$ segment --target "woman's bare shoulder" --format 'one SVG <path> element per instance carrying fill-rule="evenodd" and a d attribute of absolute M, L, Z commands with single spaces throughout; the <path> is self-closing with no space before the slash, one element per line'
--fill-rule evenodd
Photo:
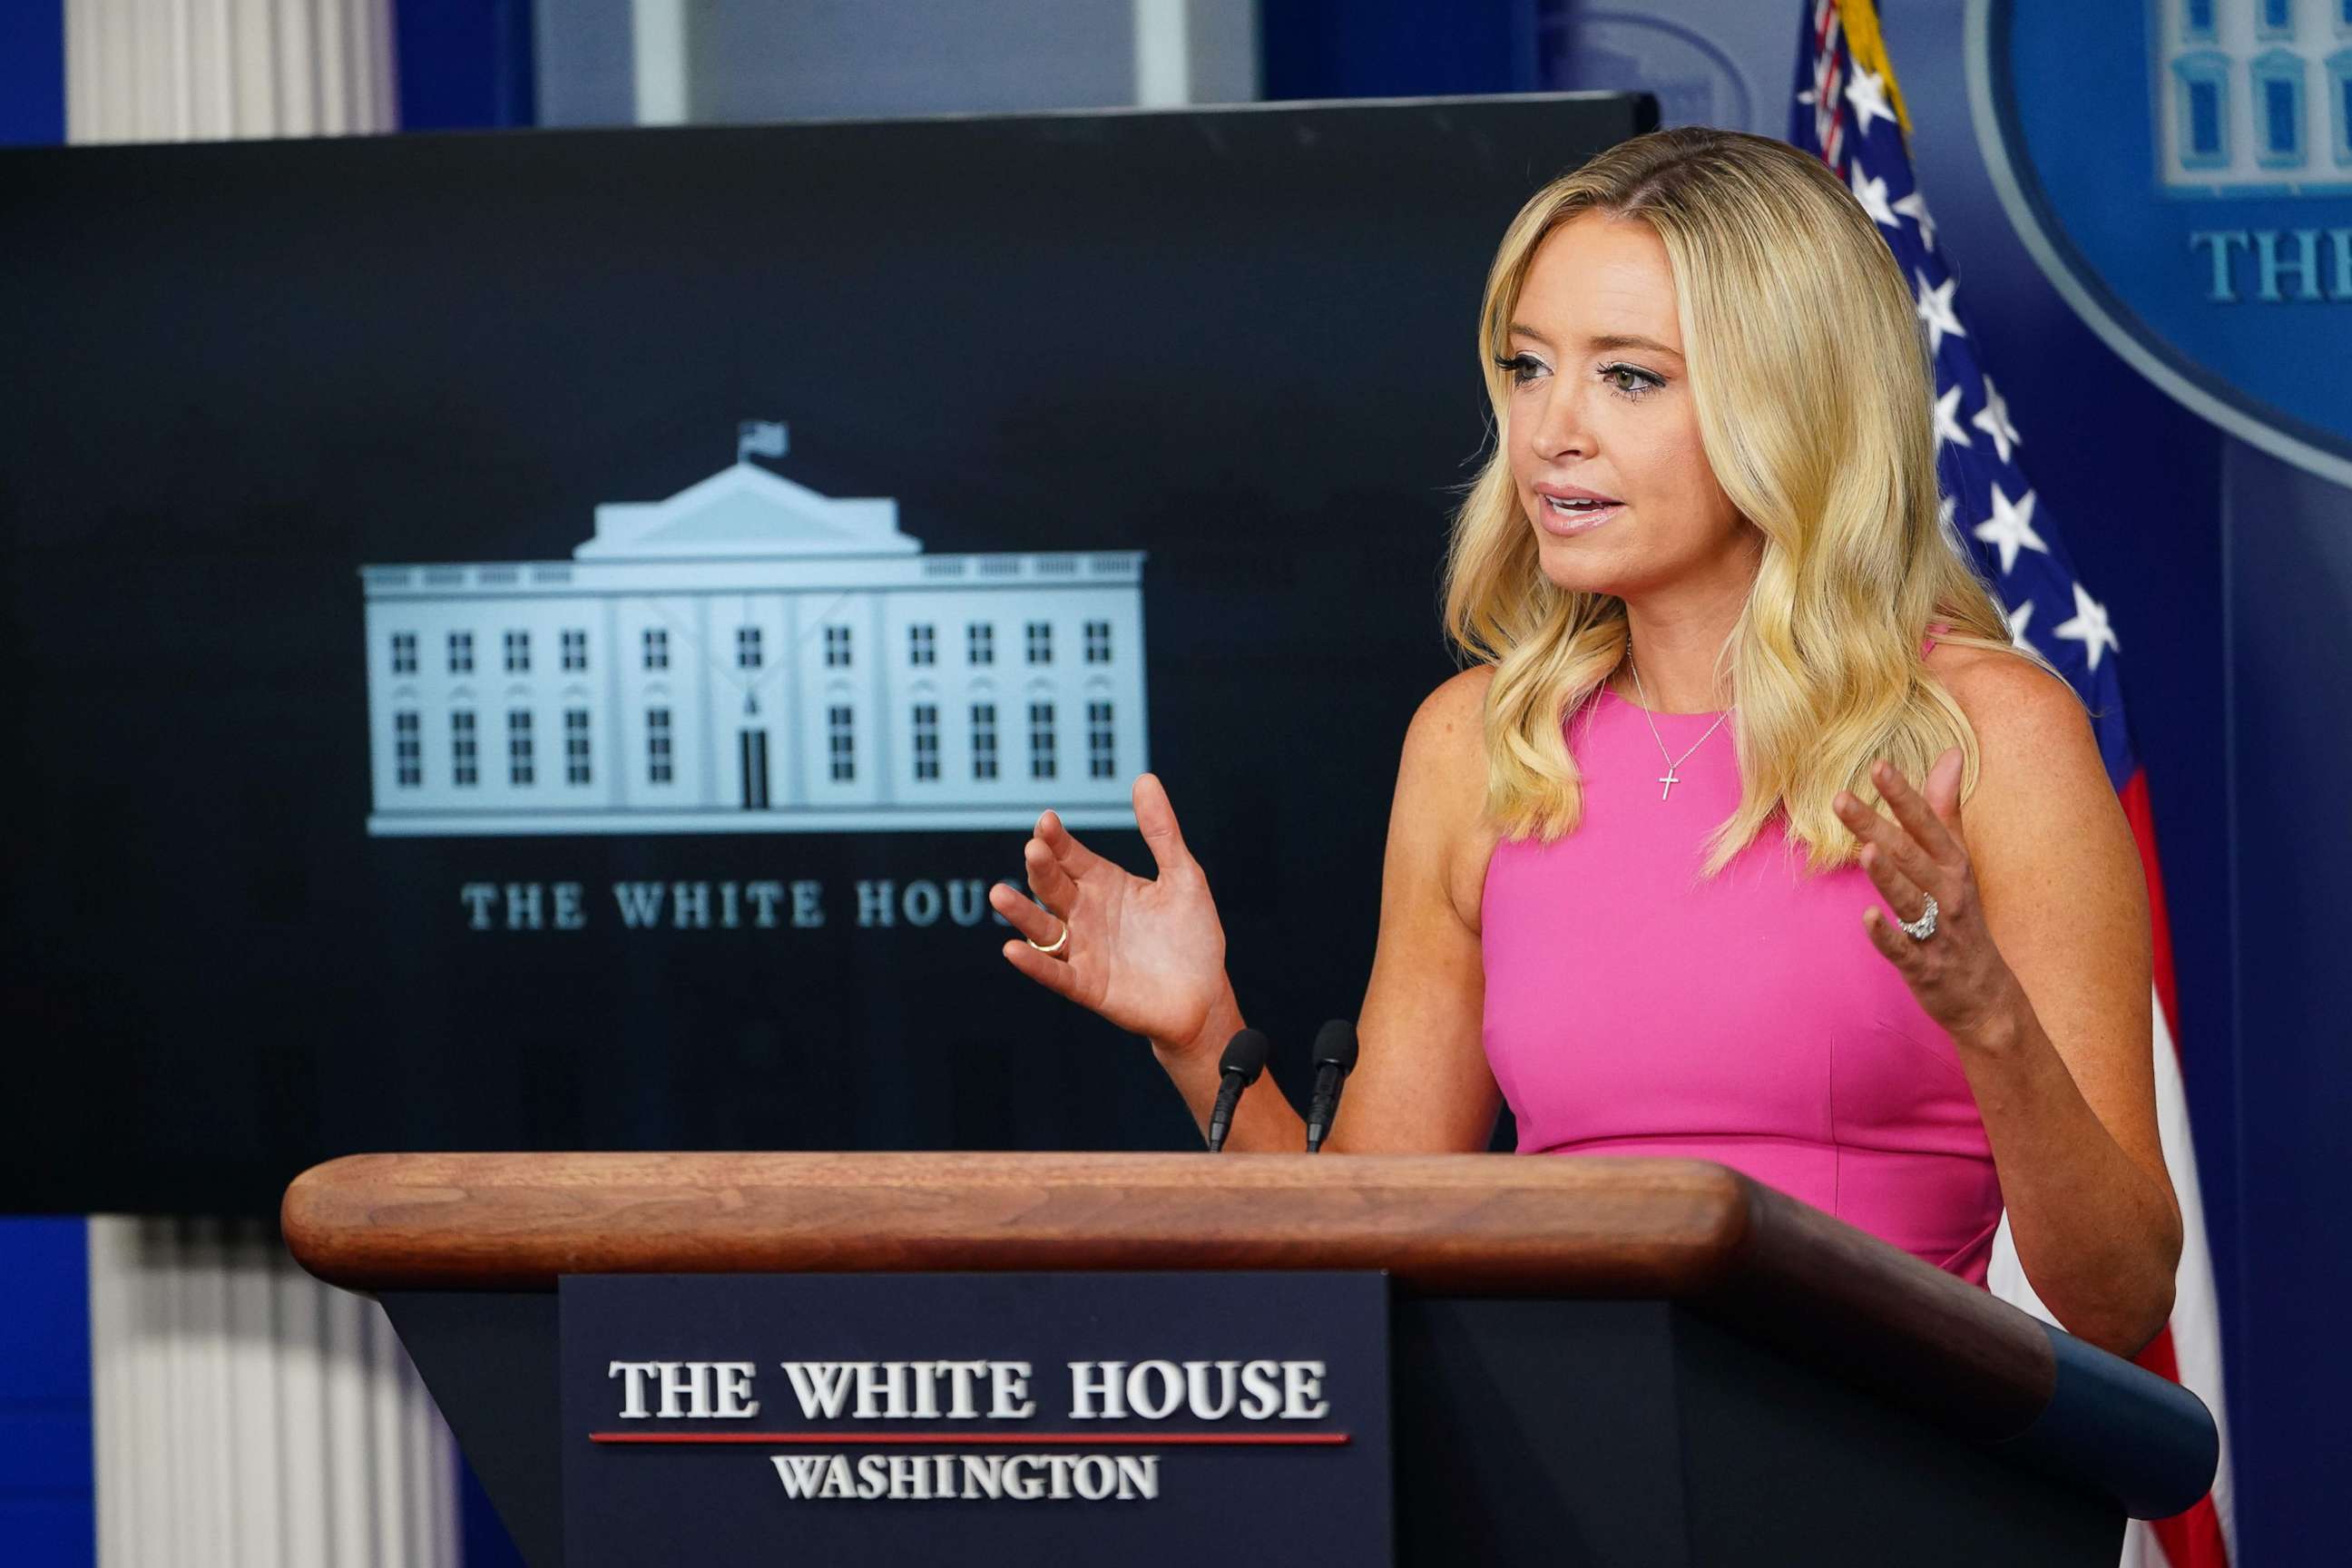
<path fill-rule="evenodd" d="M 1474 749 L 1482 743 L 1486 696 L 1496 671 L 1491 664 L 1476 664 L 1459 671 L 1437 686 L 1420 704 L 1407 735 L 1408 747 L 1416 742 L 1441 751 L 1469 744 Z"/>
<path fill-rule="evenodd" d="M 1392 835 L 1414 845 L 1442 876 L 1449 903 L 1466 927 L 1476 930 L 1486 865 L 1497 836 L 1486 818 L 1485 703 L 1495 668 L 1482 663 L 1459 671 L 1435 688 L 1420 704 L 1408 729 L 1400 770 Z"/>
<path fill-rule="evenodd" d="M 2079 720 L 2087 727 L 2087 715 L 2078 697 L 2064 680 L 2021 654 L 1992 648 L 1937 643 L 1927 654 L 1925 665 L 1950 694 L 1983 742 L 1990 733 L 2020 730 L 2031 733 L 2054 724 L 2067 728 Z"/>
<path fill-rule="evenodd" d="M 2079 696 L 2064 679 L 2023 656 L 1995 649 L 1937 645 L 1926 663 L 1962 710 L 1975 734 L 1979 756 L 1979 776 L 1963 806 L 1979 819 L 2005 818 L 2013 812 L 2035 813 L 2052 805 L 2053 791 L 2077 792 L 2111 805 L 2112 795 L 2090 717 Z"/>

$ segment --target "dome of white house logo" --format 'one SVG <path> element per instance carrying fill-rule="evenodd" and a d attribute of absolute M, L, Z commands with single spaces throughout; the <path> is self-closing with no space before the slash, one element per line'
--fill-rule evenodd
<path fill-rule="evenodd" d="M 2021 237 L 2068 302 L 2119 353 L 2173 396 L 2238 437 L 2325 478 L 2352 483 L 2352 0 L 2151 0 L 2137 5 L 2024 5 L 2010 0 L 1969 0 L 1969 54 L 1973 114 L 1990 170 Z"/>
<path fill-rule="evenodd" d="M 363 565 L 373 836 L 425 836 L 999 829 L 1029 826 L 1048 805 L 1076 826 L 1133 826 L 1128 782 L 1147 768 L 1139 552 L 932 554 L 898 528 L 894 500 L 825 498 L 748 459 L 783 453 L 782 426 L 746 424 L 734 465 L 663 501 L 598 505 L 593 535 L 565 562 Z"/>

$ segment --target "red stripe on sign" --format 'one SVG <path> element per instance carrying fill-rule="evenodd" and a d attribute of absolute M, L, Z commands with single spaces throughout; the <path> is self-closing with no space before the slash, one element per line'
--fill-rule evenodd
<path fill-rule="evenodd" d="M 2181 1037 L 2178 1006 L 2172 945 L 2146 771 L 2136 767 L 2120 797 L 2140 856 L 2149 897 L 2154 982 L 2178 1057 Z"/>
<path fill-rule="evenodd" d="M 1025 1434 L 818 1432 L 772 1433 L 665 1432 L 591 1432 L 588 1438 L 594 1443 L 625 1445 L 829 1445 L 858 1447 L 924 1445 L 1056 1446 L 1339 1446 L 1351 1441 L 1347 1433 L 1181 1433 L 1155 1434 L 1123 1432 Z"/>

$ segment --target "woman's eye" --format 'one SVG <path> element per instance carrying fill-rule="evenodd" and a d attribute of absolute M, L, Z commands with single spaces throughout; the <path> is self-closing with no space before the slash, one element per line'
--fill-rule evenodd
<path fill-rule="evenodd" d="M 1495 362 L 1499 368 L 1510 374 L 1515 385 L 1524 385 L 1531 379 L 1532 375 L 1544 368 L 1540 362 L 1523 353 L 1507 359 L 1499 358 Z"/>
<path fill-rule="evenodd" d="M 1626 364 L 1612 364 L 1602 368 L 1600 374 L 1612 390 L 1630 399 L 1638 399 L 1662 385 L 1663 382 L 1652 374 Z"/>

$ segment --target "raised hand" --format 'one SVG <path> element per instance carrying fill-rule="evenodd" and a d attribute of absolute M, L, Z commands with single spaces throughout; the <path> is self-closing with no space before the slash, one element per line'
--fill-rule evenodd
<path fill-rule="evenodd" d="M 1883 759 L 1874 763 L 1870 775 L 1895 816 L 1892 822 L 1846 791 L 1839 791 L 1832 805 L 1862 842 L 1859 860 L 1900 921 L 1923 921 L 1931 896 L 1937 910 L 1932 934 L 1916 940 L 1873 905 L 1863 910 L 1863 923 L 1879 952 L 1900 973 L 1926 1013 L 1956 1039 L 1964 1039 L 2011 1001 L 2019 984 L 1985 926 L 1963 829 L 1959 795 L 1964 755 L 1957 745 L 1938 756 L 1924 781 L 1924 794 Z"/>
<path fill-rule="evenodd" d="M 1163 785 L 1152 773 L 1136 779 L 1131 795 L 1139 826 L 1156 864 L 1156 879 L 1139 879 L 1081 844 L 1051 809 L 1043 814 L 1024 850 L 1025 873 L 1037 903 L 1007 882 L 990 889 L 990 903 L 1026 939 L 1007 942 L 1003 955 L 1021 973 L 1129 1031 L 1179 1049 L 1194 1044 L 1226 984 L 1224 936 L 1204 874 L 1186 847 Z M 1058 952 L 1041 952 L 1066 936 Z"/>

